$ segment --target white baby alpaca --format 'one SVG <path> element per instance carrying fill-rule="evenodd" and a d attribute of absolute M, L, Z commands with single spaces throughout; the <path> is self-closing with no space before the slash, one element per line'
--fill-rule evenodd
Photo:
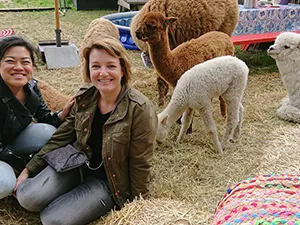
<path fill-rule="evenodd" d="M 288 96 L 281 101 L 281 106 L 277 109 L 277 116 L 284 120 L 300 123 L 300 34 L 292 32 L 282 32 L 276 39 L 274 45 L 270 46 L 268 50 L 268 54 L 275 59 L 278 68 L 281 75 L 282 82 L 288 93 Z"/>
<path fill-rule="evenodd" d="M 167 135 L 171 126 L 172 126 L 183 113 L 181 129 L 176 142 L 180 142 L 189 126 L 192 119 L 193 110 L 199 110 L 204 122 L 206 128 L 213 141 L 215 147 L 219 153 L 223 153 L 223 149 L 230 138 L 234 141 L 238 138 L 240 134 L 243 116 L 242 96 L 247 83 L 249 70 L 246 64 L 237 58 L 232 56 L 221 56 L 199 64 L 186 71 L 179 80 L 174 90 L 169 104 L 158 116 L 158 130 L 156 140 L 159 142 L 163 142 Z M 219 140 L 217 129 L 212 114 L 212 104 L 211 99 L 222 95 L 227 105 L 227 121 L 226 128 L 222 143 Z"/>

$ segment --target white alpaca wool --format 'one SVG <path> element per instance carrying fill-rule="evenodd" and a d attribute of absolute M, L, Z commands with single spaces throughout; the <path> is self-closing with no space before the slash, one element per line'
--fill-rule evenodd
<path fill-rule="evenodd" d="M 282 82 L 288 93 L 288 96 L 282 100 L 281 105 L 277 110 L 277 114 L 281 119 L 293 122 L 300 123 L 300 34 L 292 32 L 282 32 L 276 39 L 274 45 L 270 46 L 268 50 L 269 55 L 276 60 L 276 63 L 280 73 Z"/>
<path fill-rule="evenodd" d="M 181 141 L 192 120 L 193 110 L 199 110 L 204 122 L 206 129 L 211 137 L 216 150 L 221 153 L 229 140 L 236 141 L 240 134 L 241 130 L 244 109 L 242 105 L 242 98 L 247 82 L 249 70 L 246 64 L 237 58 L 232 56 L 221 56 L 201 63 L 193 67 L 182 75 L 177 84 L 173 92 L 170 102 L 164 110 L 158 114 L 158 129 L 156 139 L 159 142 L 163 142 L 166 137 L 171 127 L 183 113 L 181 129 L 177 139 L 177 143 Z M 223 140 L 220 142 L 218 135 L 217 128 L 214 121 L 212 113 L 212 106 L 211 99 L 222 95 L 227 106 L 227 122 Z"/>

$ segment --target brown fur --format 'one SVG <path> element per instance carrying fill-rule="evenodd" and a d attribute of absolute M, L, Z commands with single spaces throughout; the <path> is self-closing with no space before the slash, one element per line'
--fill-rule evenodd
<path fill-rule="evenodd" d="M 167 18 L 162 14 L 158 12 L 150 12 L 145 14 L 141 21 L 139 26 L 136 31 L 137 37 L 147 42 L 149 49 L 150 57 L 153 64 L 160 77 L 166 81 L 171 86 L 175 87 L 178 80 L 184 72 L 196 65 L 205 61 L 219 56 L 230 55 L 234 55 L 234 46 L 230 37 L 223 32 L 213 31 L 207 33 L 195 39 L 186 42 L 179 45 L 175 49 L 171 50 L 169 46 L 169 39 L 167 34 L 169 25 L 177 19 L 172 17 Z M 221 100 L 221 110 L 223 115 L 225 115 L 225 103 Z"/>
<path fill-rule="evenodd" d="M 135 31 L 139 27 L 143 17 L 148 12 L 160 12 L 168 17 L 175 17 L 179 19 L 169 27 L 168 32 L 171 50 L 180 44 L 193 38 L 196 38 L 210 31 L 221 31 L 231 36 L 238 21 L 238 5 L 236 0 L 184 0 L 149 0 L 135 16 L 133 17 L 130 25 L 131 35 L 138 47 L 143 51 L 148 52 L 147 47 L 145 43 L 137 39 L 135 35 Z"/>
<path fill-rule="evenodd" d="M 86 47 L 91 46 L 92 43 L 96 40 L 100 40 L 104 38 L 114 38 L 118 40 L 119 40 L 119 31 L 117 27 L 109 20 L 104 18 L 99 18 L 94 20 L 93 20 L 88 27 L 85 35 L 80 48 L 79 53 L 81 60 L 81 69 L 83 72 L 83 51 Z M 83 78 L 84 82 L 89 82 L 84 76 Z"/>
<path fill-rule="evenodd" d="M 178 20 L 170 26 L 168 32 L 170 48 L 172 49 L 184 42 L 200 36 L 210 31 L 221 31 L 231 36 L 238 21 L 238 5 L 236 0 L 180 0 L 149 0 L 142 8 L 132 19 L 130 27 L 132 37 L 137 46 L 144 52 L 148 52 L 148 48 L 145 42 L 137 39 L 135 33 L 141 22 L 144 15 L 148 12 L 154 11 L 163 13 L 165 16 L 178 18 Z M 169 86 L 158 78 L 159 104 L 163 105 L 165 101 L 165 92 L 166 94 Z"/>
<path fill-rule="evenodd" d="M 51 111 L 56 111 L 62 109 L 66 104 L 71 97 L 63 94 L 50 85 L 46 82 L 39 79 L 38 82 L 38 86 L 41 91 L 43 98 L 46 103 L 48 107 Z"/>
<path fill-rule="evenodd" d="M 110 20 L 103 18 L 99 18 L 94 20 L 89 24 L 89 25 L 81 45 L 80 50 L 81 55 L 82 55 L 82 51 L 85 47 L 90 46 L 91 43 L 96 40 L 99 39 L 106 37 L 110 37 L 114 38 L 119 39 L 119 33 L 118 29 Z"/>

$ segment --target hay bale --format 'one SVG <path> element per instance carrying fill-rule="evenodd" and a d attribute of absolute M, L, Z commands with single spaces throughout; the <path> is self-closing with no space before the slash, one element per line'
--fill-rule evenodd
<path fill-rule="evenodd" d="M 215 216 L 213 221 L 213 225 L 230 224 L 253 224 L 257 225 L 274 224 L 299 224 L 300 222 L 300 175 L 286 174 L 274 174 L 268 175 L 251 177 L 238 183 L 231 188 L 228 189 L 222 201 L 220 201 L 215 211 Z"/>
<path fill-rule="evenodd" d="M 119 224 L 126 225 L 184 225 L 203 224 L 207 219 L 202 212 L 198 210 L 193 206 L 183 201 L 178 201 L 167 199 L 151 199 L 147 200 L 143 199 L 139 199 L 127 204 L 119 211 L 112 211 L 108 216 L 103 224 L 108 225 L 115 225 Z"/>
<path fill-rule="evenodd" d="M 262 147 L 263 151 L 263 155 L 260 159 L 261 163 L 257 168 L 257 172 L 255 174 L 259 175 L 277 173 L 290 173 L 292 174 L 299 173 L 300 169 L 299 160 L 300 162 L 299 145 L 300 141 L 299 136 L 299 130 L 300 126 L 290 127 L 292 126 L 285 127 L 281 126 L 273 129 L 269 134 L 266 143 Z M 289 125 L 294 125 L 292 124 L 286 124 Z"/>

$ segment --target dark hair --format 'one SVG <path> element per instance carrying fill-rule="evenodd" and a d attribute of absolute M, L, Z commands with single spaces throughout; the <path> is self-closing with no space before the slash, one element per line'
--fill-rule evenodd
<path fill-rule="evenodd" d="M 35 65 L 35 55 L 39 54 L 38 53 L 36 48 L 28 41 L 24 38 L 20 36 L 15 35 L 11 35 L 6 37 L 0 38 L 0 62 L 8 49 L 15 46 L 19 46 L 24 47 L 29 51 L 31 60 L 32 60 L 33 65 Z"/>
<path fill-rule="evenodd" d="M 90 76 L 89 63 L 89 56 L 93 48 L 94 49 L 103 49 L 110 55 L 119 59 L 123 74 L 123 76 L 121 80 L 121 84 L 128 84 L 128 83 L 131 78 L 131 66 L 130 64 L 128 55 L 126 51 L 122 45 L 117 39 L 111 38 L 104 38 L 100 40 L 97 40 L 93 42 L 83 50 L 83 60 L 84 58 L 83 67 L 83 77 L 85 82 L 91 82 Z"/>

